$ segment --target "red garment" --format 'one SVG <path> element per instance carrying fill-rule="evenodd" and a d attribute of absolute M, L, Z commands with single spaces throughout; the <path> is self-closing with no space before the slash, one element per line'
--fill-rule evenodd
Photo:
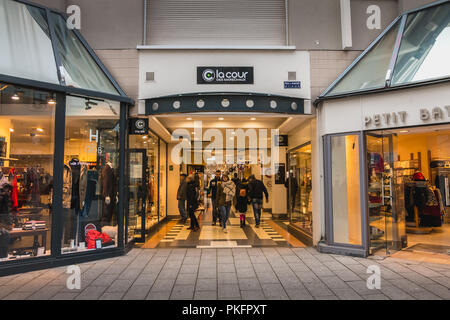
<path fill-rule="evenodd" d="M 102 240 L 102 244 L 107 243 L 112 241 L 112 239 L 105 233 L 100 233 L 99 231 L 93 230 L 91 230 L 86 233 L 85 240 L 88 246 L 88 249 L 94 249 L 95 247 L 95 240 L 100 239 Z"/>
<path fill-rule="evenodd" d="M 413 179 L 415 181 L 424 181 L 425 179 L 424 175 L 419 171 L 418 170 L 415 174 L 414 172 Z"/>
<path fill-rule="evenodd" d="M 11 194 L 12 208 L 14 211 L 18 209 L 18 190 L 17 179 L 16 170 L 15 168 L 11 168 L 9 171 L 8 175 L 11 180 L 12 178 L 12 192 Z"/>

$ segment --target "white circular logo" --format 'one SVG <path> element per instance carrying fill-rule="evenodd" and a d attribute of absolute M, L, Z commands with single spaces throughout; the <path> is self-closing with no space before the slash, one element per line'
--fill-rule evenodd
<path fill-rule="evenodd" d="M 144 129 L 145 127 L 145 121 L 141 119 L 139 121 L 138 119 L 135 123 L 135 127 L 140 130 Z"/>
<path fill-rule="evenodd" d="M 210 69 L 205 69 L 202 74 L 203 81 L 210 82 L 214 81 L 215 77 L 215 73 L 214 70 Z"/>

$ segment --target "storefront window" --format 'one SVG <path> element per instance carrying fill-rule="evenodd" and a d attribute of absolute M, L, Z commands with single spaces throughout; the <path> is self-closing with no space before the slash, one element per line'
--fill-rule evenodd
<path fill-rule="evenodd" d="M 360 156 L 359 135 L 346 135 L 344 136 L 331 136 L 331 176 L 332 198 L 332 209 L 333 231 L 334 242 L 343 244 L 362 245 L 361 226 L 361 204 L 360 161 Z"/>
<path fill-rule="evenodd" d="M 166 201 L 167 189 L 167 174 L 166 161 L 167 157 L 166 148 L 167 144 L 164 141 L 160 140 L 160 147 L 159 145 L 160 150 L 159 167 L 160 168 L 159 173 L 159 220 L 162 220 L 166 215 L 166 211 L 167 205 Z"/>
<path fill-rule="evenodd" d="M 24 78 L 57 84 L 59 83 L 50 35 L 45 13 L 42 9 L 14 1 L 8 0 L 0 0 L 0 42 L 2 45 L 2 50 L 0 50 L 0 74 L 4 74 Z"/>
<path fill-rule="evenodd" d="M 311 144 L 307 145 L 289 153 L 289 168 L 288 177 L 285 184 L 288 190 L 289 204 L 289 209 L 291 216 L 291 223 L 307 232 L 310 235 L 312 235 L 312 186 L 311 163 Z"/>
<path fill-rule="evenodd" d="M 66 122 L 63 182 L 63 224 L 62 249 L 63 253 L 108 248 L 117 246 L 118 199 L 119 163 L 119 126 L 120 104 L 115 102 L 67 96 L 66 106 Z"/>
<path fill-rule="evenodd" d="M 0 261 L 48 255 L 50 254 L 50 234 L 52 219 L 54 132 L 55 101 L 51 93 L 42 91 L 21 88 L 0 82 Z"/>

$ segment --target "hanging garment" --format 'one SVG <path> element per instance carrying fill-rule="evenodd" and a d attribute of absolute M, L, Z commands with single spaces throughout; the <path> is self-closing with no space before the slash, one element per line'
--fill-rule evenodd
<path fill-rule="evenodd" d="M 373 168 L 374 168 L 376 173 L 379 173 L 384 172 L 384 161 L 382 156 L 378 153 L 375 153 L 373 152 L 369 154 L 370 158 L 370 163 Z"/>
<path fill-rule="evenodd" d="M 114 243 L 108 234 L 99 232 L 100 231 L 95 230 L 91 230 L 86 233 L 85 240 L 87 244 L 88 249 L 95 249 L 95 240 L 100 239 L 102 240 L 102 246 L 109 245 Z"/>
<path fill-rule="evenodd" d="M 440 191 L 437 189 L 433 190 L 429 187 L 427 190 L 427 201 L 424 208 L 423 213 L 423 217 L 421 218 L 420 225 L 426 227 L 438 227 L 442 226 L 442 219 L 441 221 L 442 209 Z"/>
<path fill-rule="evenodd" d="M 102 227 L 111 223 L 116 201 L 116 184 L 114 171 L 112 167 L 107 163 L 103 168 L 101 172 L 102 196 L 103 203 L 102 214 Z M 109 197 L 109 203 L 105 202 L 107 197 Z"/>
<path fill-rule="evenodd" d="M 149 203 L 153 204 L 154 202 L 154 185 L 153 178 L 150 178 L 148 184 L 148 191 Z"/>
<path fill-rule="evenodd" d="M 72 174 L 71 198 L 71 201 L 70 208 L 75 210 L 76 215 L 77 214 L 79 213 L 81 209 L 80 202 L 80 183 L 81 165 L 78 159 L 72 159 L 69 163 L 69 164 Z"/>
<path fill-rule="evenodd" d="M 98 172 L 95 170 L 88 170 L 87 173 L 87 183 L 84 201 L 84 205 L 82 209 L 81 215 L 85 217 L 89 216 L 91 205 L 95 197 L 95 194 L 97 186 L 98 176 Z"/>
<path fill-rule="evenodd" d="M 12 210 L 17 211 L 18 209 L 18 193 L 17 174 L 16 170 L 14 167 L 10 169 L 8 174 L 12 187 L 11 197 L 12 205 Z"/>
<path fill-rule="evenodd" d="M 69 209 L 71 206 L 72 183 L 72 173 L 70 167 L 66 165 L 64 165 L 63 180 L 63 208 L 65 208 Z"/>
<path fill-rule="evenodd" d="M 88 169 L 87 165 L 82 164 L 80 168 L 79 190 L 80 207 L 81 209 L 84 207 L 84 203 L 86 198 L 87 185 L 88 181 L 87 172 L 88 174 Z"/>
<path fill-rule="evenodd" d="M 33 206 L 37 206 L 41 203 L 40 199 L 39 178 L 39 174 L 36 169 L 37 168 L 28 168 L 27 171 L 28 178 L 29 188 L 31 195 L 31 205 Z"/>

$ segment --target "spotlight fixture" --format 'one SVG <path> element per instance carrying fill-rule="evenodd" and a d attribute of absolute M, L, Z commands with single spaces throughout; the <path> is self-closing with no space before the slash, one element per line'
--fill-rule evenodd
<path fill-rule="evenodd" d="M 17 93 L 13 93 L 15 94 L 10 98 L 15 101 L 16 101 L 20 100 L 20 98 Z"/>
<path fill-rule="evenodd" d="M 39 128 L 36 128 L 37 131 L 42 133 L 43 132 L 45 131 L 43 129 L 38 127 Z"/>
<path fill-rule="evenodd" d="M 85 110 L 88 110 L 92 109 L 92 106 L 97 106 L 98 104 L 98 103 L 91 101 L 88 99 L 85 103 Z"/>
<path fill-rule="evenodd" d="M 253 117 L 249 119 L 253 121 L 257 119 Z"/>
<path fill-rule="evenodd" d="M 56 105 L 56 101 L 54 97 L 54 95 L 50 96 L 52 97 L 46 102 L 50 105 Z"/>
<path fill-rule="evenodd" d="M 219 118 L 217 119 L 221 121 L 225 119 L 223 117 L 219 117 Z"/>
<path fill-rule="evenodd" d="M 15 131 L 13 130 L 15 129 L 11 128 L 8 130 L 12 133 Z"/>
<path fill-rule="evenodd" d="M 186 118 L 186 120 L 190 120 L 189 121 L 193 119 L 191 117 L 187 117 L 189 118 Z"/>

